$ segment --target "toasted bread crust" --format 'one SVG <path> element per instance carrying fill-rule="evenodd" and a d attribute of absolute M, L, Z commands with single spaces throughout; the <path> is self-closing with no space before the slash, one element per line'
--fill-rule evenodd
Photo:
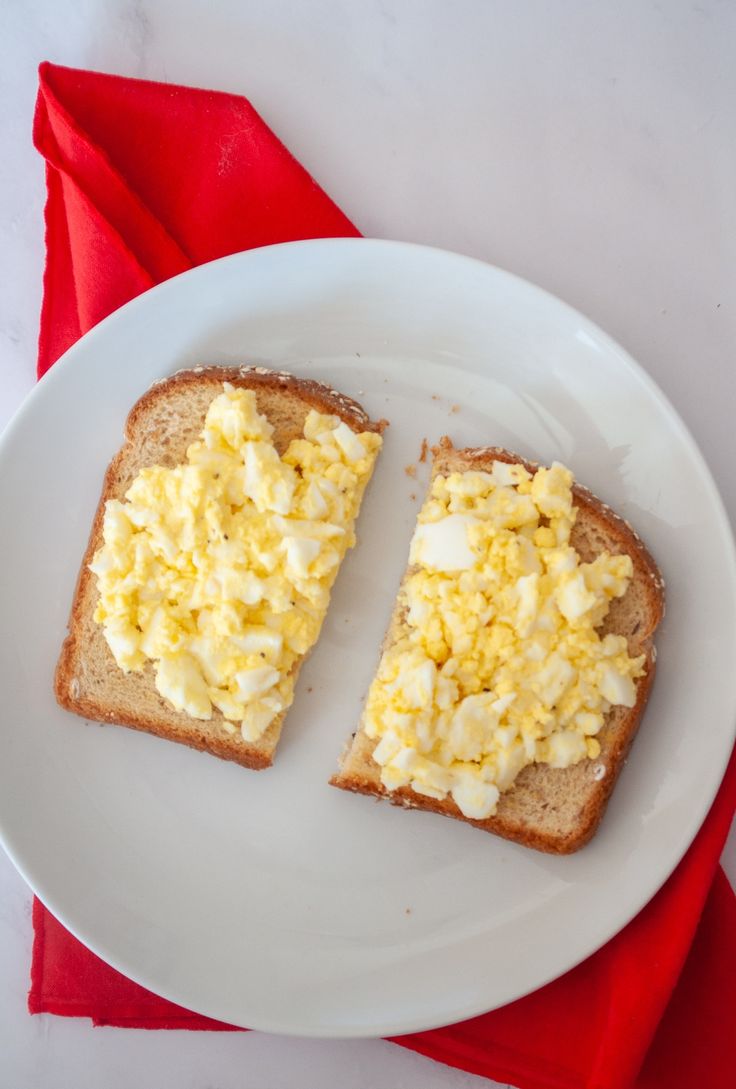
<path fill-rule="evenodd" d="M 595 834 L 638 729 L 654 681 L 656 658 L 653 636 L 665 612 L 664 582 L 649 551 L 630 525 L 584 487 L 574 484 L 573 495 L 578 514 L 572 542 L 581 554 L 595 555 L 585 535 L 604 539 L 611 551 L 630 554 L 635 572 L 626 595 L 612 604 L 603 629 L 626 635 L 631 655 L 645 655 L 645 674 L 637 683 L 637 699 L 634 708 L 613 707 L 599 735 L 601 754 L 596 760 L 585 760 L 567 769 L 553 769 L 541 763 L 523 768 L 511 789 L 501 795 L 496 814 L 484 821 L 465 818 L 450 796 L 441 800 L 418 794 L 406 786 L 390 792 L 380 782 L 380 770 L 371 755 L 376 743 L 367 738 L 361 726 L 344 753 L 340 770 L 329 782 L 342 789 L 388 799 L 395 805 L 439 813 L 543 852 L 568 855 L 584 846 Z M 434 449 L 433 476 L 472 469 L 490 469 L 494 460 L 522 464 L 533 473 L 539 466 L 499 447 L 456 449 L 446 437 Z M 397 602 L 381 652 L 393 643 L 402 624 L 403 610 Z M 406 570 L 402 587 L 413 569 Z M 632 601 L 637 610 L 632 624 Z"/>
<path fill-rule="evenodd" d="M 183 460 L 186 448 L 201 430 L 208 405 L 225 382 L 255 391 L 260 407 L 275 426 L 274 442 L 283 451 L 292 437 L 300 436 L 304 419 L 310 409 L 337 416 L 355 431 L 383 431 L 386 421 L 372 422 L 357 402 L 321 383 L 258 367 L 210 366 L 181 371 L 156 383 L 133 405 L 125 424 L 123 445 L 106 470 L 101 494 L 77 580 L 66 635 L 55 672 L 54 689 L 57 701 L 63 708 L 92 721 L 122 725 L 166 738 L 258 771 L 271 765 L 287 710 L 276 718 L 257 742 L 251 743 L 227 729 L 223 715 L 213 707 L 212 720 L 200 721 L 174 710 L 157 692 L 150 663 L 139 673 L 125 675 L 117 666 L 99 627 L 91 618 L 98 600 L 95 580 L 88 567 L 102 540 L 105 505 L 109 499 L 121 499 L 138 470 L 146 464 L 177 464 Z M 156 426 L 157 414 L 176 416 L 178 405 L 187 413 L 166 427 Z M 304 658 L 294 666 L 295 682 Z"/>
<path fill-rule="evenodd" d="M 260 741 L 261 747 L 249 743 L 236 736 L 212 732 L 212 723 L 208 721 L 201 722 L 201 730 L 193 729 L 189 723 L 183 728 L 173 719 L 179 716 L 171 709 L 171 720 L 167 722 L 162 719 L 137 714 L 122 707 L 111 710 L 100 701 L 81 696 L 75 699 L 69 694 L 72 687 L 70 676 L 74 659 L 66 651 L 66 642 L 56 670 L 54 688 L 57 700 L 62 707 L 88 720 L 101 724 L 121 725 L 143 732 L 149 733 L 234 762 L 252 770 L 262 770 L 272 765 L 274 742 L 269 753 L 262 744 L 266 735 Z M 153 672 L 146 670 L 146 683 L 153 685 Z M 280 716 L 279 728 L 284 717 Z"/>
<path fill-rule="evenodd" d="M 278 395 L 288 390 L 297 393 L 306 407 L 305 412 L 312 408 L 321 413 L 337 415 L 354 430 L 382 433 L 388 424 L 386 420 L 372 421 L 358 402 L 329 386 L 311 379 L 300 378 L 287 372 L 273 370 L 259 366 L 232 366 L 210 365 L 180 370 L 169 376 L 154 383 L 133 406 L 126 422 L 125 435 L 129 438 L 141 415 L 146 414 L 151 402 L 175 389 L 202 387 L 204 382 L 217 389 L 226 381 L 238 388 L 252 389 L 256 394 L 267 392 Z"/>

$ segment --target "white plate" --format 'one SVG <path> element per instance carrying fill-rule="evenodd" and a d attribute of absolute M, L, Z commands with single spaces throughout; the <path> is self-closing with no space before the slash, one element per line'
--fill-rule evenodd
<path fill-rule="evenodd" d="M 326 240 L 271 247 L 233 256 L 172 279 L 119 310 L 67 353 L 29 398 L 4 437 L 0 452 L 0 522 L 3 717 L 0 738 L 0 824 L 6 848 L 32 887 L 65 924 L 106 961 L 163 996 L 226 1021 L 277 1032 L 333 1037 L 396 1034 L 458 1020 L 510 1001 L 574 966 L 620 929 L 658 889 L 689 845 L 716 791 L 733 739 L 736 581 L 732 540 L 715 486 L 690 436 L 661 393 L 623 350 L 591 323 L 552 296 L 498 269 L 448 253 L 382 241 Z M 544 461 L 558 457 L 638 528 L 658 559 L 668 582 L 668 613 L 659 638 L 659 679 L 639 737 L 597 838 L 577 856 L 544 857 L 438 816 L 403 811 L 326 786 L 344 741 L 355 727 L 405 559 L 423 481 L 404 474 L 424 439 L 445 433 L 459 444 L 501 444 Z M 119 445 L 126 412 L 154 379 L 197 362 L 269 364 L 330 382 L 393 423 L 359 524 L 359 543 L 341 572 L 320 645 L 304 669 L 274 768 L 257 774 L 148 736 L 84 723 L 56 707 L 51 677 L 104 468 Z"/>

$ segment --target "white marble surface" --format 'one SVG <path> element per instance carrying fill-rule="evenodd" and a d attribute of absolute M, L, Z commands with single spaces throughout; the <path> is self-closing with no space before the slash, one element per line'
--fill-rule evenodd
<path fill-rule="evenodd" d="M 731 472 L 736 374 L 732 361 L 736 330 L 736 141 L 736 69 L 733 64 L 736 5 L 725 1 L 543 0 L 349 0 L 7 0 L 0 4 L 0 123 L 4 155 L 0 161 L 0 428 L 33 384 L 43 256 L 43 173 L 30 137 L 37 62 L 45 60 L 244 93 L 365 234 L 424 242 L 482 257 L 539 283 L 581 309 L 623 343 L 646 367 L 687 421 L 713 469 L 733 520 L 736 516 L 736 476 Z M 458 1089 L 490 1083 L 443 1067 L 380 1041 L 327 1043 L 248 1035 L 94 1030 L 86 1022 L 29 1016 L 24 1012 L 31 939 L 29 891 L 0 851 L 0 1086 L 53 1089 L 157 1085 L 158 1089 L 310 1089 L 335 1084 L 351 1089 L 381 1086 Z M 726 856 L 727 870 L 736 878 L 736 836 L 732 833 Z"/>

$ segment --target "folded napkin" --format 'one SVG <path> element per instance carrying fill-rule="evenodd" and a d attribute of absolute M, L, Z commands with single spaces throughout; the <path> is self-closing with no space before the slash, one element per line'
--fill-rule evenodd
<path fill-rule="evenodd" d="M 242 97 L 68 69 L 43 63 L 33 137 L 47 164 L 46 265 L 38 363 L 39 376 L 83 333 L 118 306 L 158 282 L 198 263 L 251 247 L 293 239 L 359 234 L 278 140 Z M 448 1064 L 527 1089 L 732 1089 L 736 1080 L 736 898 L 717 864 L 736 805 L 736 760 L 734 756 L 708 818 L 687 855 L 659 893 L 627 927 L 586 962 L 531 995 L 491 1013 L 447 1028 L 396 1038 L 395 1042 Z M 77 942 L 37 900 L 29 1011 L 90 1017 L 95 1024 L 157 1028 L 223 1029 L 232 1028 L 177 1007 L 126 979 Z"/>

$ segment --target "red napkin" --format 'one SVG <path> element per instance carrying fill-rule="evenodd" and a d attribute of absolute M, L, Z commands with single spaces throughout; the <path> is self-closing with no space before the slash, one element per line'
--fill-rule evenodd
<path fill-rule="evenodd" d="M 206 260 L 259 245 L 308 237 L 354 235 L 358 232 L 276 138 L 247 101 L 236 96 L 41 65 L 34 142 L 47 162 L 47 254 L 38 366 L 40 376 L 83 332 L 124 302 L 159 281 Z M 594 956 L 558 980 L 507 1007 L 452 1027 L 397 1038 L 396 1042 L 454 1066 L 530 1089 L 732 1089 L 736 1081 L 736 899 L 717 863 L 736 804 L 736 760 L 734 756 L 714 806 L 694 844 L 670 880 L 636 919 Z M 126 979 L 78 943 L 37 900 L 29 1011 L 91 1017 L 95 1024 L 160 1028 L 230 1028 L 175 1006 Z"/>

